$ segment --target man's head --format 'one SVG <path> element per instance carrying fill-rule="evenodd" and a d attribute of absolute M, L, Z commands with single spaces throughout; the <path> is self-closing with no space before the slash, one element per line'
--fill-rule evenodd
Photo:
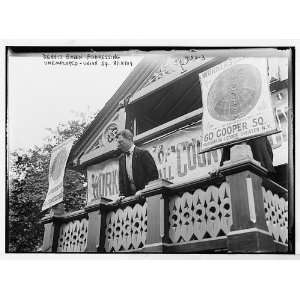
<path fill-rule="evenodd" d="M 123 129 L 125 130 L 121 130 L 117 135 L 118 147 L 122 152 L 127 152 L 133 144 L 133 135 L 131 131 L 127 129 Z"/>

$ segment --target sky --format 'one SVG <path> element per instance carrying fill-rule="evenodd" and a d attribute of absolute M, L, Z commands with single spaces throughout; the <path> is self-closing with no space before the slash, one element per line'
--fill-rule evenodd
<path fill-rule="evenodd" d="M 19 148 L 26 150 L 36 145 L 42 145 L 48 134 L 47 128 L 54 128 L 61 122 L 63 123 L 75 118 L 75 112 L 93 112 L 102 108 L 141 59 L 143 57 L 130 54 L 130 56 L 120 55 L 119 61 L 123 61 L 132 62 L 132 65 L 118 66 L 111 65 L 107 67 L 98 64 L 104 61 L 108 61 L 112 63 L 114 59 L 97 59 L 98 65 L 79 65 L 75 66 L 63 65 L 46 65 L 46 61 L 60 61 L 87 62 L 85 54 L 81 60 L 71 59 L 66 60 L 66 53 L 63 54 L 63 58 L 59 57 L 52 59 L 44 58 L 42 54 L 10 54 L 8 62 L 8 140 L 9 150 L 13 151 Z M 88 61 L 96 61 L 92 59 Z"/>

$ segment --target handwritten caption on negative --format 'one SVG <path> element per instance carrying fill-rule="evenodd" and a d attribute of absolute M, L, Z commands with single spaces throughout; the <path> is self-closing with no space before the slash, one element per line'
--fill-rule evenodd
<path fill-rule="evenodd" d="M 62 53 L 58 54 L 54 53 L 43 53 L 42 55 L 44 66 L 65 66 L 69 67 L 84 66 L 91 66 L 106 67 L 104 68 L 110 67 L 127 66 L 132 67 L 133 63 L 130 59 L 123 57 L 116 54 L 105 54 L 83 53 L 79 54 L 67 53 Z"/>

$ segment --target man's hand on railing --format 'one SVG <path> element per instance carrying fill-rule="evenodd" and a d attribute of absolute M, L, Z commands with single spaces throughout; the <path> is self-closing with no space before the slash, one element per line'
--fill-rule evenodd
<path fill-rule="evenodd" d="M 140 190 L 136 191 L 135 195 L 134 196 L 134 197 L 139 198 L 141 198 L 142 194 L 142 192 L 143 191 Z"/>
<path fill-rule="evenodd" d="M 212 177 L 215 177 L 219 175 L 220 171 L 218 167 L 216 167 L 212 169 L 213 170 L 207 173 Z"/>
<path fill-rule="evenodd" d="M 127 197 L 124 196 L 122 195 L 118 197 L 120 198 L 116 199 L 120 202 Z"/>
<path fill-rule="evenodd" d="M 114 200 L 109 204 L 118 204 L 119 205 L 124 198 L 125 200 L 125 196 L 120 196 L 116 199 Z"/>
<path fill-rule="evenodd" d="M 125 198 L 127 198 L 127 200 L 131 198 L 132 199 L 140 199 L 142 196 L 142 192 L 143 191 L 139 190 L 132 196 L 128 197 L 123 196 L 123 195 L 118 197 L 118 198 L 109 203 L 109 205 L 120 205 Z"/>

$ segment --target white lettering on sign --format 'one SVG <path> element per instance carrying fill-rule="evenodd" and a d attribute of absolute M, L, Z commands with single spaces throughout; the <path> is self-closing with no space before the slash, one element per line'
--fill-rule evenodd
<path fill-rule="evenodd" d="M 203 130 L 202 151 L 206 151 L 212 148 L 221 147 L 231 142 L 246 140 L 247 138 L 274 133 L 277 129 L 272 107 L 271 102 L 271 97 L 267 72 L 267 62 L 266 58 L 254 57 L 226 61 L 215 67 L 199 74 L 202 92 L 203 112 Z"/>
<path fill-rule="evenodd" d="M 154 159 L 157 166 L 160 178 L 166 179 L 174 183 L 178 183 L 206 176 L 214 168 L 218 166 L 221 159 L 222 150 L 216 150 L 205 153 L 200 153 L 201 145 L 201 137 L 202 133 L 201 124 L 190 128 L 180 130 L 173 134 L 155 141 L 146 144 L 142 147 L 150 152 Z"/>
<path fill-rule="evenodd" d="M 88 202 L 95 200 L 100 200 L 102 196 L 113 200 L 117 198 L 119 194 L 118 175 L 118 159 L 113 159 L 92 166 L 87 168 L 88 184 Z"/>

